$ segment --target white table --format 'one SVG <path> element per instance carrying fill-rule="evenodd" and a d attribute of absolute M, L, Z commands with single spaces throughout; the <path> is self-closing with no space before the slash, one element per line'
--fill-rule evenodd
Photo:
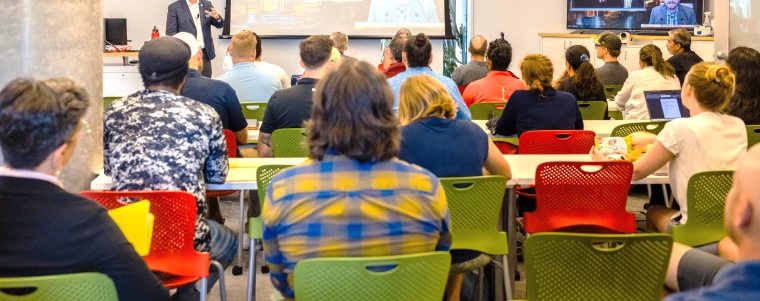
<path fill-rule="evenodd" d="M 626 120 L 584 120 L 584 129 L 589 130 L 595 132 L 597 137 L 609 137 L 615 127 L 626 124 L 644 122 L 646 121 Z M 485 124 L 486 124 L 487 120 L 473 120 L 473 122 L 479 125 L 485 131 L 490 134 Z"/>
<path fill-rule="evenodd" d="M 258 143 L 258 139 L 260 131 L 258 130 L 260 129 L 253 129 L 249 128 L 248 131 L 248 143 Z"/>

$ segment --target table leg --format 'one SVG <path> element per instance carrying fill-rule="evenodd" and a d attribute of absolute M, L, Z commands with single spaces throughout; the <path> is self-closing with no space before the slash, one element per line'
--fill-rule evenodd
<path fill-rule="evenodd" d="M 513 293 L 515 286 L 515 276 L 517 265 L 517 250 L 516 235 L 517 231 L 516 226 L 516 216 L 517 212 L 516 197 L 516 185 L 507 189 L 508 196 L 507 211 L 505 215 L 507 228 L 508 248 L 508 254 L 509 274 L 509 282 L 510 288 L 509 293 Z M 510 298 L 514 296 L 506 296 Z"/>
<path fill-rule="evenodd" d="M 238 248 L 237 265 L 233 267 L 232 273 L 236 276 L 242 274 L 243 260 L 243 235 L 246 231 L 245 226 L 245 219 L 244 221 L 245 214 L 244 209 L 245 197 L 245 192 L 246 191 L 242 190 L 238 193 L 240 194 L 239 201 L 240 208 L 239 211 L 239 223 L 238 244 Z M 256 247 L 252 245 L 251 248 Z"/>

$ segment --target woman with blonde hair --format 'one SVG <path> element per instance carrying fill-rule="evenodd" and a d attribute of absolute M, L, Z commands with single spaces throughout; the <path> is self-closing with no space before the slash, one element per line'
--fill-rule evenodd
<path fill-rule="evenodd" d="M 399 117 L 401 124 L 401 144 L 398 158 L 426 169 L 438 177 L 462 177 L 481 176 L 485 173 L 504 176 L 507 180 L 511 178 L 510 167 L 499 150 L 480 127 L 469 121 L 456 120 L 456 107 L 446 88 L 433 77 L 426 75 L 417 75 L 409 78 L 401 85 L 399 99 Z M 464 272 L 479 269 L 490 262 L 491 257 L 474 251 L 466 250 L 451 250 L 452 260 L 451 274 L 447 288 L 449 300 L 459 300 Z"/>
<path fill-rule="evenodd" d="M 643 47 L 640 51 L 640 70 L 631 72 L 622 89 L 615 98 L 615 102 L 618 110 L 622 112 L 625 120 L 649 120 L 649 114 L 644 94 L 645 91 L 680 90 L 681 86 L 674 68 L 663 58 L 663 54 L 659 47 L 650 44 Z"/>

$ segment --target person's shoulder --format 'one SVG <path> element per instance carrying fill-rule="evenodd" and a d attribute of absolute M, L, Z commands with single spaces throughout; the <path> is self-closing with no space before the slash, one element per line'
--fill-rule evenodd
<path fill-rule="evenodd" d="M 679 7 L 685 11 L 685 12 L 690 13 L 694 13 L 694 9 L 688 6 L 681 4 L 679 4 Z"/>
<path fill-rule="evenodd" d="M 184 1 L 182 0 L 176 0 L 178 1 L 174 1 L 170 4 L 168 6 L 169 9 L 176 9 L 180 8 L 181 4 L 180 1 Z"/>

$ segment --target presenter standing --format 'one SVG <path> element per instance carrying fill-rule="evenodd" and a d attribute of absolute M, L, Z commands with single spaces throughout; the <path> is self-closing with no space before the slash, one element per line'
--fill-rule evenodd
<path fill-rule="evenodd" d="M 203 53 L 203 70 L 201 70 L 202 75 L 210 78 L 212 75 L 212 69 L 211 62 L 216 56 L 213 39 L 211 32 L 211 25 L 217 28 L 222 28 L 224 24 L 222 17 L 209 0 L 177 0 L 168 7 L 166 26 L 166 36 L 172 36 L 180 32 L 187 32 L 195 36 Z"/>
<path fill-rule="evenodd" d="M 414 23 L 440 23 L 435 5 L 432 0 L 372 0 L 367 23 L 374 23 L 405 24 Z"/>

